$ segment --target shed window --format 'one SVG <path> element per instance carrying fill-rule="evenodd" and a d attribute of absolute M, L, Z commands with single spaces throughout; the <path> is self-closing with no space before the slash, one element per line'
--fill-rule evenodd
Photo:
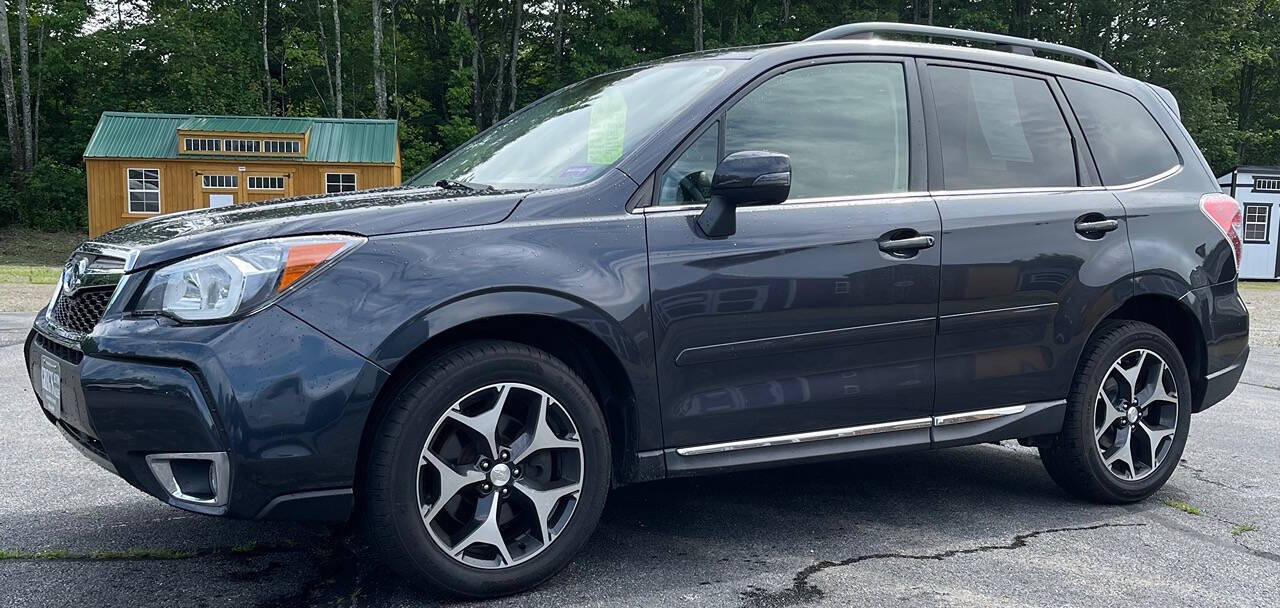
<path fill-rule="evenodd" d="M 1252 190 L 1256 192 L 1280 192 L 1280 178 L 1270 177 L 1266 178 L 1256 177 L 1253 182 Z"/>
<path fill-rule="evenodd" d="M 184 138 L 184 151 L 193 151 L 197 152 L 210 151 L 222 151 L 222 140 L 217 139 L 195 138 Z"/>
<path fill-rule="evenodd" d="M 203 188 L 210 189 L 230 189 L 238 187 L 238 175 L 202 175 Z"/>
<path fill-rule="evenodd" d="M 155 214 L 160 212 L 160 173 L 158 169 L 127 169 L 128 209 L 129 213 L 138 214 Z"/>
<path fill-rule="evenodd" d="M 356 190 L 356 174 L 352 173 L 326 173 L 326 193 L 331 193 L 350 192 Z"/>
<path fill-rule="evenodd" d="M 250 176 L 247 178 L 248 190 L 284 190 L 284 176 Z"/>
<path fill-rule="evenodd" d="M 1261 204 L 1246 204 L 1244 220 L 1244 241 L 1249 242 L 1269 242 L 1270 212 L 1272 206 Z"/>
<path fill-rule="evenodd" d="M 225 145 L 225 150 L 229 152 L 245 152 L 256 153 L 261 151 L 261 140 L 251 139 L 228 139 L 224 141 Z"/>
<path fill-rule="evenodd" d="M 263 143 L 265 152 L 276 154 L 298 154 L 300 151 L 300 142 L 296 140 L 264 140 Z"/>

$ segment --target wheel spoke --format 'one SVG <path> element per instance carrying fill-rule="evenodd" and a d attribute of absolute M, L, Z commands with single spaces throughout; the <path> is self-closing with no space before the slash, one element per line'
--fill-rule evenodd
<path fill-rule="evenodd" d="M 516 482 L 513 486 L 531 502 L 535 510 L 539 524 L 541 536 L 544 544 L 551 542 L 548 520 L 559 501 L 564 497 L 577 494 L 581 489 L 581 484 L 576 482 L 550 489 L 544 490 L 535 489 L 525 482 Z"/>
<path fill-rule="evenodd" d="M 1150 454 L 1150 465 L 1153 470 L 1158 464 L 1157 456 L 1159 447 L 1164 439 L 1172 437 L 1177 430 L 1173 428 L 1165 429 L 1153 429 L 1144 422 L 1140 422 L 1137 426 L 1141 429 L 1148 439 Z"/>
<path fill-rule="evenodd" d="M 1149 351 L 1140 350 L 1138 360 L 1132 367 L 1126 368 L 1122 366 L 1124 357 L 1117 361 L 1113 367 L 1125 380 L 1128 383 L 1130 392 L 1129 401 L 1135 401 L 1138 390 L 1138 381 Z"/>
<path fill-rule="evenodd" d="M 510 385 L 501 385 L 496 403 L 489 409 L 477 415 L 469 416 L 462 413 L 458 403 L 446 413 L 447 417 L 471 429 L 484 438 L 489 450 L 489 457 L 496 459 L 499 453 L 496 441 L 497 426 L 511 388 Z"/>
<path fill-rule="evenodd" d="M 1125 432 L 1117 432 L 1116 437 L 1117 441 L 1108 453 L 1104 454 L 1104 464 L 1114 471 L 1113 465 L 1119 461 L 1127 466 L 1130 478 L 1136 477 L 1136 470 L 1134 469 L 1131 438 L 1132 431 L 1132 427 L 1126 427 Z"/>
<path fill-rule="evenodd" d="M 1177 404 L 1178 400 L 1176 396 L 1176 386 L 1175 393 L 1171 393 L 1165 385 L 1165 373 L 1169 367 L 1162 361 L 1160 367 L 1159 372 L 1154 382 L 1154 388 L 1151 395 L 1149 395 L 1145 401 L 1140 404 L 1144 407 L 1148 406 L 1154 402 L 1163 402 Z"/>
<path fill-rule="evenodd" d="M 421 455 L 421 464 L 432 466 L 438 473 L 440 490 L 436 498 L 431 504 L 420 505 L 421 514 L 425 523 L 429 524 L 444 506 L 463 488 L 469 485 L 483 481 L 486 477 L 482 472 L 472 469 L 465 470 L 461 472 L 439 458 L 425 445 Z"/>
<path fill-rule="evenodd" d="M 500 502 L 496 494 L 491 494 L 487 499 L 488 505 L 482 504 L 477 511 L 477 516 L 483 516 L 483 519 L 477 527 L 462 540 L 453 546 L 451 550 L 454 557 L 460 558 L 465 551 L 472 545 L 479 543 L 490 545 L 497 549 L 503 560 L 504 565 L 511 565 L 513 561 L 499 527 L 499 512 Z"/>
<path fill-rule="evenodd" d="M 1103 408 L 1104 418 L 1102 425 L 1095 429 L 1095 440 L 1101 439 L 1104 433 L 1114 425 L 1115 421 L 1124 414 L 1116 408 L 1104 391 L 1100 390 L 1098 395 L 1101 403 L 1097 406 Z"/>
<path fill-rule="evenodd" d="M 576 439 L 563 439 L 557 436 L 550 427 L 547 421 L 554 403 L 549 396 L 544 395 L 540 400 L 534 429 L 528 444 L 516 450 L 513 459 L 517 464 L 538 451 L 552 449 L 571 449 L 580 450 L 582 444 Z"/>

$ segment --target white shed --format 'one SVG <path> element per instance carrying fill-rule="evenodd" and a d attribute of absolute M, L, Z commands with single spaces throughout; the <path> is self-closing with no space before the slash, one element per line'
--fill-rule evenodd
<path fill-rule="evenodd" d="M 1280 279 L 1280 251 L 1278 235 L 1280 229 L 1280 181 L 1280 167 L 1240 166 L 1218 179 L 1222 191 L 1237 199 L 1244 206 L 1243 249 L 1239 278 L 1270 280 Z"/>

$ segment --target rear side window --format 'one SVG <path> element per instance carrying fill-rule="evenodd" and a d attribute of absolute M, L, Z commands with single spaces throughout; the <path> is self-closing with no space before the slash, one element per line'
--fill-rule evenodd
<path fill-rule="evenodd" d="M 931 66 L 929 70 L 943 158 L 944 188 L 948 190 L 1042 187 L 1068 187 L 1078 185 L 1074 147 L 1065 119 L 1047 83 L 1041 79 L 973 69 Z"/>
<path fill-rule="evenodd" d="M 1118 185 L 1137 181 L 1154 176 L 1178 165 L 1180 160 L 1168 137 L 1148 111 L 1138 100 L 1124 93 L 1096 85 L 1062 78 L 1061 85 L 1079 121 L 1103 182 L 1107 185 Z"/>

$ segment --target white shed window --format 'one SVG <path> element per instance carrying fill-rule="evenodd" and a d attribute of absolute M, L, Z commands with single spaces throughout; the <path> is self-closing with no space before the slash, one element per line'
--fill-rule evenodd
<path fill-rule="evenodd" d="M 1269 242 L 1270 213 L 1271 205 L 1255 204 L 1245 204 L 1244 227 L 1244 241 L 1249 242 Z"/>
<path fill-rule="evenodd" d="M 1256 192 L 1280 192 L 1280 178 L 1274 177 L 1254 177 L 1252 190 Z"/>
<path fill-rule="evenodd" d="M 184 151 L 222 151 L 222 140 L 217 139 L 195 138 L 184 138 Z"/>
<path fill-rule="evenodd" d="M 204 189 L 232 189 L 238 187 L 238 175 L 202 175 L 202 184 Z"/>
<path fill-rule="evenodd" d="M 160 173 L 158 169 L 127 169 L 128 212 L 135 214 L 155 214 L 160 212 Z"/>
<path fill-rule="evenodd" d="M 296 154 L 300 153 L 300 141 L 294 140 L 263 140 L 264 152 L 275 154 Z"/>
<path fill-rule="evenodd" d="M 350 192 L 356 190 L 356 174 L 352 173 L 325 173 L 326 187 L 326 193 L 333 193 Z"/>
<path fill-rule="evenodd" d="M 247 179 L 248 190 L 284 190 L 284 176 L 249 176 Z"/>

